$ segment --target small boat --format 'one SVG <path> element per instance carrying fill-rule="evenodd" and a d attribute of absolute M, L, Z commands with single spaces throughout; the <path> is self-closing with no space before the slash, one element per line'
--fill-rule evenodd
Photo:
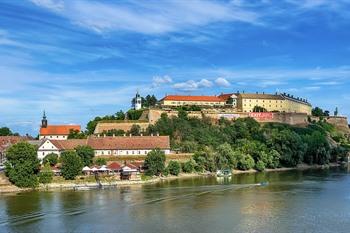
<path fill-rule="evenodd" d="M 216 174 L 217 177 L 231 177 L 232 175 L 232 173 L 230 169 L 226 169 L 222 170 L 218 170 Z"/>
<path fill-rule="evenodd" d="M 268 186 L 269 184 L 270 183 L 266 181 L 264 182 L 260 182 L 260 184 L 258 185 L 263 186 Z"/>

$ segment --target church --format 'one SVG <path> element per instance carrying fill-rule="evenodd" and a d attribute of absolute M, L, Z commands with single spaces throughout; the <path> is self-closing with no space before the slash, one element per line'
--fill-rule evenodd
<path fill-rule="evenodd" d="M 44 111 L 39 134 L 39 139 L 41 140 L 46 139 L 63 140 L 67 140 L 69 135 L 70 131 L 76 131 L 80 132 L 82 130 L 81 129 L 80 125 L 48 125 L 47 117 L 46 116 L 45 111 Z"/>

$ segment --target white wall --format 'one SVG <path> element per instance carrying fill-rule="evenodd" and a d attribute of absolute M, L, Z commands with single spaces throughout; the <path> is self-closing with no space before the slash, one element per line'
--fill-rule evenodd
<path fill-rule="evenodd" d="M 147 150 L 95 150 L 95 156 L 108 156 L 129 155 L 147 155 L 151 150 L 149 149 L 145 149 Z M 168 148 L 167 150 L 163 150 L 165 154 L 170 154 L 170 150 Z"/>
<path fill-rule="evenodd" d="M 45 136 L 41 135 L 39 136 L 39 140 L 45 139 L 60 140 L 66 140 L 68 139 L 68 135 L 43 135 Z"/>
<path fill-rule="evenodd" d="M 48 140 L 46 140 L 38 149 L 37 153 L 38 159 L 42 160 L 45 156 L 51 153 L 55 153 L 59 155 L 60 155 L 60 153 L 58 149 Z"/>

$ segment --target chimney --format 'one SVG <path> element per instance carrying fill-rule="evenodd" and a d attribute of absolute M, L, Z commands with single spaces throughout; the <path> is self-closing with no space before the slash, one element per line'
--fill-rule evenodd
<path fill-rule="evenodd" d="M 106 136 L 106 134 L 103 134 L 104 139 Z"/>
<path fill-rule="evenodd" d="M 258 94 L 258 91 L 255 93 Z"/>
<path fill-rule="evenodd" d="M 97 134 L 98 139 L 100 136 L 100 134 Z"/>
<path fill-rule="evenodd" d="M 265 94 L 265 92 L 262 93 Z"/>
<path fill-rule="evenodd" d="M 129 137 L 132 137 L 132 134 L 130 132 Z"/>

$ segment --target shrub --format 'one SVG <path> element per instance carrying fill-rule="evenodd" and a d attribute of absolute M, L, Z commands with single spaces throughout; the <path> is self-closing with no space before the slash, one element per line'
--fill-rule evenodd
<path fill-rule="evenodd" d="M 46 163 L 41 171 L 40 170 L 39 177 L 39 182 L 45 184 L 51 183 L 53 178 L 53 174 L 54 175 L 52 171 L 49 163 Z"/>
<path fill-rule="evenodd" d="M 20 142 L 13 145 L 7 150 L 6 155 L 7 159 L 5 171 L 7 176 L 8 176 L 10 181 L 14 184 L 19 187 L 35 187 L 38 185 L 37 174 L 39 170 L 40 163 L 37 158 L 36 147 L 26 142 Z"/>
<path fill-rule="evenodd" d="M 173 175 L 177 176 L 180 172 L 181 168 L 179 162 L 175 161 L 170 161 L 167 168 L 168 169 L 170 174 Z"/>
<path fill-rule="evenodd" d="M 107 163 L 106 159 L 104 158 L 97 158 L 95 161 L 95 163 L 99 166 L 106 165 Z"/>
<path fill-rule="evenodd" d="M 77 154 L 75 151 L 63 151 L 61 155 L 62 166 L 61 169 L 62 176 L 67 180 L 74 180 L 77 175 L 81 174 L 83 166 L 83 163 L 81 159 Z"/>
<path fill-rule="evenodd" d="M 146 174 L 151 176 L 155 175 L 159 176 L 164 170 L 165 166 L 165 160 L 166 160 L 164 152 L 158 149 L 157 149 L 149 152 L 145 160 Z"/>
<path fill-rule="evenodd" d="M 163 176 L 168 176 L 169 174 L 169 169 L 167 168 L 165 168 L 162 173 Z"/>
<path fill-rule="evenodd" d="M 265 169 L 265 165 L 263 161 L 259 160 L 256 164 L 255 169 L 256 167 L 256 170 L 260 171 L 264 171 Z"/>
<path fill-rule="evenodd" d="M 196 166 L 196 163 L 191 159 L 192 160 L 188 160 L 187 162 L 181 164 L 182 171 L 185 173 L 192 173 L 194 170 Z"/>
<path fill-rule="evenodd" d="M 238 168 L 242 170 L 248 170 L 253 168 L 255 164 L 254 160 L 251 156 L 246 154 L 242 154 L 239 160 L 238 164 Z"/>
<path fill-rule="evenodd" d="M 54 153 L 49 153 L 51 154 L 46 155 L 43 160 L 43 164 L 45 164 L 49 163 L 51 167 L 52 166 L 55 166 L 58 162 L 58 155 Z"/>

